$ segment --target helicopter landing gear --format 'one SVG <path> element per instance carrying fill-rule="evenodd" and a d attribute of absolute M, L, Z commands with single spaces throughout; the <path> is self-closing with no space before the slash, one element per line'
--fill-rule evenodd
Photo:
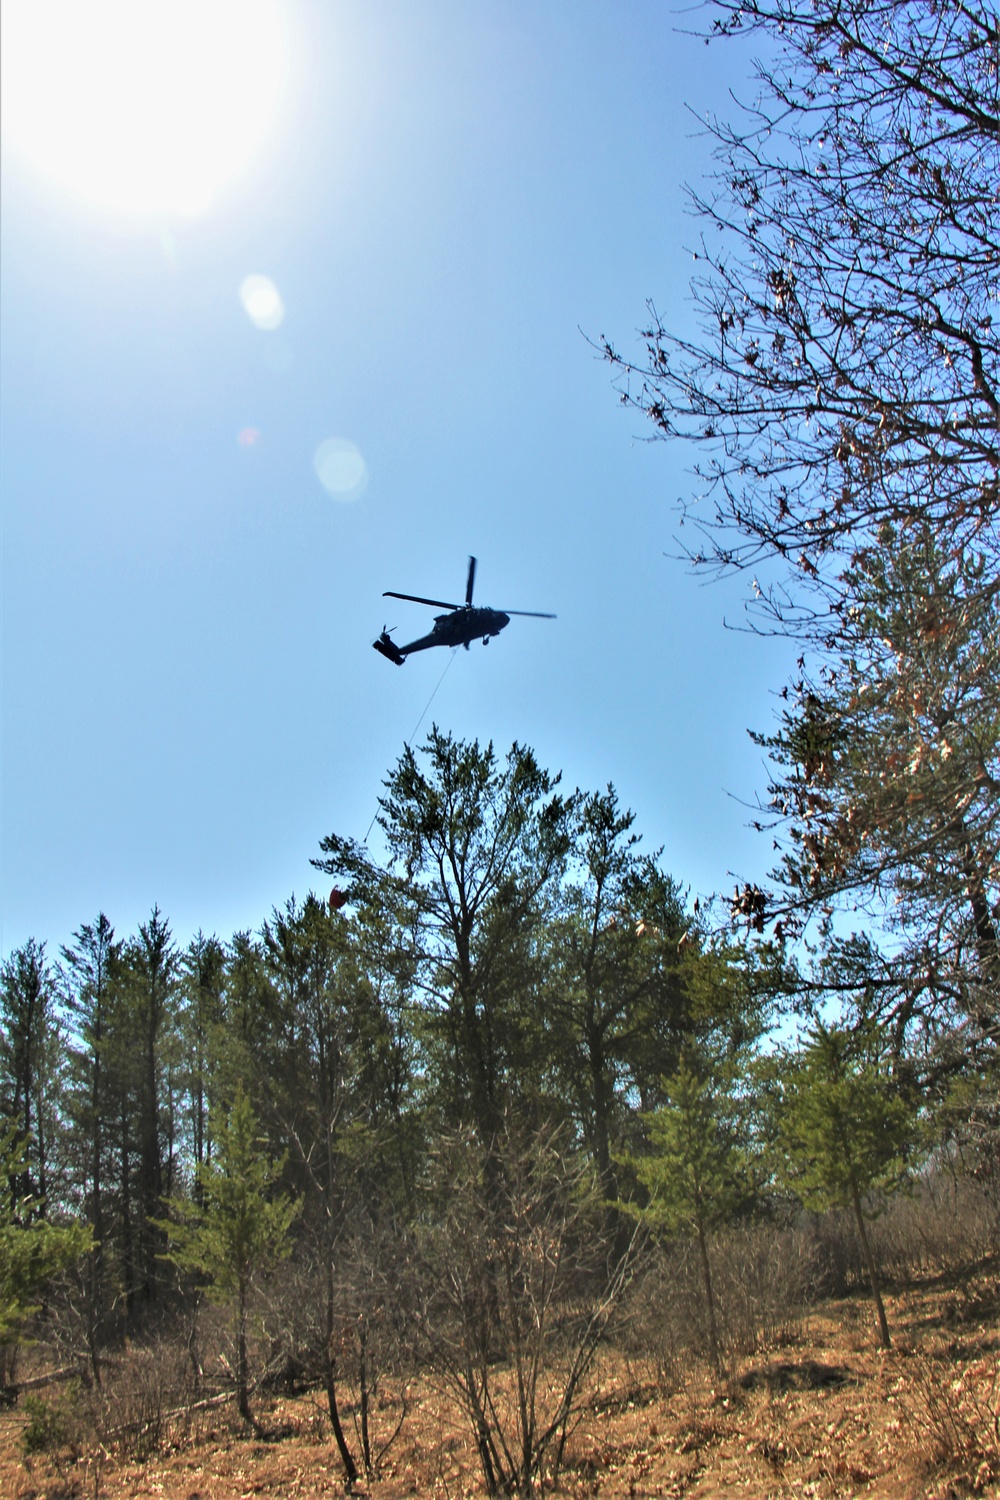
<path fill-rule="evenodd" d="M 483 636 L 483 645 L 486 646 L 489 644 L 490 636 Z"/>

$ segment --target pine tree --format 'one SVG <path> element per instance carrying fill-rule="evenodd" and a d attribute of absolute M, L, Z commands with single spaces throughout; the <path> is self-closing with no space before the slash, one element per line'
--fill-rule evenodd
<path fill-rule="evenodd" d="M 907 1160 L 915 1141 L 916 1113 L 914 1103 L 893 1077 L 884 1038 L 876 1027 L 861 1024 L 854 1033 L 815 1022 L 799 1054 L 788 1057 L 778 1112 L 779 1172 L 806 1208 L 822 1211 L 832 1207 L 849 1209 L 853 1215 L 877 1315 L 881 1345 L 888 1350 L 891 1341 L 877 1270 L 866 1227 L 866 1216 L 875 1213 L 878 1196 L 895 1190 L 905 1181 Z"/>
<path fill-rule="evenodd" d="M 554 895 L 570 846 L 570 819 L 575 799 L 557 794 L 558 778 L 542 770 L 531 751 L 515 743 L 502 764 L 492 748 L 457 740 L 434 727 L 419 757 L 408 747 L 386 780 L 378 818 L 388 846 L 388 864 L 380 869 L 362 846 L 333 834 L 321 841 L 322 858 L 312 862 L 327 873 L 349 882 L 355 900 L 391 913 L 410 946 L 414 986 L 423 997 L 422 1038 L 437 1087 L 439 1105 L 452 1120 L 472 1118 L 487 1149 L 501 1128 L 505 1104 L 514 1092 L 525 1109 L 543 1074 L 534 992 L 542 973 L 537 937 L 547 902 Z"/>
<path fill-rule="evenodd" d="M 19 1178 L 14 1187 L 20 1199 L 34 1201 L 43 1214 L 50 1186 L 49 1179 L 54 1137 L 58 1134 L 56 1102 L 61 1091 L 56 1082 L 61 1065 L 62 1049 L 57 1015 L 55 977 L 45 955 L 45 945 L 31 938 L 0 967 L 0 1112 L 14 1122 L 23 1147 Z"/>
<path fill-rule="evenodd" d="M 55 1224 L 42 1217 L 40 1200 L 24 1194 L 21 1186 L 31 1178 L 20 1124 L 14 1122 L 0 1128 L 0 1377 L 0 1388 L 11 1383 L 18 1345 L 24 1335 L 26 1321 L 37 1310 L 39 1295 L 47 1282 L 86 1253 L 92 1242 L 89 1227 L 79 1223 Z"/>
<path fill-rule="evenodd" d="M 183 1082 L 188 1097 L 190 1148 L 196 1170 L 211 1157 L 211 1139 L 207 1128 L 210 1085 L 217 1063 L 221 1028 L 223 1024 L 226 980 L 226 954 L 222 943 L 215 937 L 205 937 L 199 930 L 182 959 L 182 1006 L 179 1025 L 181 1044 Z"/>
<path fill-rule="evenodd" d="M 161 1222 L 169 1241 L 169 1258 L 180 1268 L 208 1278 L 208 1296 L 233 1305 L 236 1352 L 236 1395 L 239 1412 L 246 1423 L 254 1424 L 250 1407 L 247 1340 L 253 1291 L 260 1278 L 292 1252 L 288 1231 L 300 1207 L 297 1201 L 274 1191 L 284 1163 L 270 1161 L 259 1123 L 247 1095 L 239 1088 L 229 1111 L 215 1126 L 215 1156 L 197 1171 L 200 1203 L 174 1197 L 170 1202 L 171 1219 Z"/>
<path fill-rule="evenodd" d="M 633 831 L 634 814 L 621 808 L 613 786 L 583 798 L 575 811 L 569 873 L 544 936 L 551 962 L 540 1000 L 546 1031 L 544 1043 L 553 1060 L 558 1096 L 570 1103 L 595 1161 L 605 1197 L 611 1202 L 620 1193 L 614 1156 L 627 1146 L 626 1123 L 633 1114 L 624 1101 L 629 1093 L 651 1106 L 650 1089 L 658 1089 L 660 1076 L 675 1066 L 681 1037 L 690 1024 L 690 1004 L 685 985 L 686 961 L 678 945 L 688 925 L 679 889 L 638 846 L 640 836 Z"/>
<path fill-rule="evenodd" d="M 646 1221 L 670 1231 L 684 1230 L 693 1233 L 697 1240 L 704 1287 L 711 1357 L 716 1368 L 720 1362 L 720 1347 L 708 1239 L 711 1230 L 728 1218 L 748 1195 L 749 1184 L 745 1154 L 736 1142 L 733 1102 L 707 1071 L 704 1058 L 699 1068 L 691 1051 L 684 1054 L 674 1075 L 664 1082 L 667 1102 L 649 1117 L 651 1153 L 634 1161 L 638 1178 L 649 1194 L 646 1206 L 637 1212 Z"/>
<path fill-rule="evenodd" d="M 98 1350 L 101 1328 L 110 1301 L 105 1253 L 109 1160 L 109 1116 L 113 1114 L 107 1050 L 114 981 L 122 948 L 107 917 L 101 912 L 93 925 L 85 924 L 74 934 L 73 945 L 62 948 L 66 1005 L 74 1035 L 69 1048 L 72 1077 L 68 1104 L 80 1155 L 78 1178 L 85 1211 L 94 1239 L 86 1277 L 86 1320 L 88 1344 L 95 1381 L 101 1382 Z"/>
<path fill-rule="evenodd" d="M 139 1265 L 143 1297 L 154 1298 L 158 1281 L 157 1258 L 163 1242 L 156 1225 L 165 1189 L 163 1125 L 171 1126 L 172 1089 L 166 1088 L 162 1066 L 166 1033 L 175 1020 L 177 953 L 172 941 L 169 926 L 158 907 L 154 908 L 147 923 L 140 924 L 138 937 L 129 947 L 131 991 L 140 1054 L 138 1127 L 139 1189 Z"/>

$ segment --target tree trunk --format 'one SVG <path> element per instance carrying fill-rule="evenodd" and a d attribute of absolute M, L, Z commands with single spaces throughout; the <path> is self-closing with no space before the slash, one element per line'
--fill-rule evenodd
<path fill-rule="evenodd" d="M 362 1320 L 359 1329 L 359 1384 L 360 1406 L 360 1427 L 363 1459 L 366 1472 L 370 1478 L 373 1470 L 369 1425 L 370 1397 L 367 1352 L 367 1332 L 364 1320 Z"/>
<path fill-rule="evenodd" d="M 610 1117 L 613 1094 L 608 1080 L 606 1062 L 600 1037 L 593 1034 L 588 1038 L 588 1057 L 591 1080 L 591 1092 L 593 1131 L 593 1150 L 604 1197 L 611 1200 L 617 1197 L 617 1186 L 610 1148 Z"/>
<path fill-rule="evenodd" d="M 173 1196 L 174 1186 L 175 1146 L 176 1123 L 175 1118 L 175 1100 L 173 1084 L 173 1069 L 171 1065 L 167 1071 L 166 1087 L 167 1091 L 167 1155 L 165 1185 L 163 1191 L 166 1198 Z"/>
<path fill-rule="evenodd" d="M 87 1259 L 86 1282 L 86 1336 L 88 1353 L 94 1384 L 100 1390 L 102 1382 L 101 1378 L 98 1345 L 98 1324 L 100 1316 L 101 1291 L 103 1282 L 102 1267 L 103 1247 L 98 1239 Z"/>
<path fill-rule="evenodd" d="M 48 1217 L 47 1134 L 45 1128 L 45 1119 L 40 1092 L 36 1080 L 35 1137 L 35 1144 L 38 1178 L 38 1195 L 42 1215 Z"/>
<path fill-rule="evenodd" d="M 875 1263 L 866 1231 L 860 1196 L 856 1180 L 852 1170 L 850 1182 L 853 1208 L 874 1303 L 877 1311 L 882 1349 L 891 1349 L 891 1341 Z"/>
<path fill-rule="evenodd" d="M 238 1410 L 242 1419 L 250 1426 L 254 1425 L 249 1403 L 247 1343 L 246 1336 L 248 1297 L 248 1287 L 245 1277 L 241 1275 L 238 1292 L 237 1366 L 236 1370 Z"/>
<path fill-rule="evenodd" d="M 324 1345 L 324 1380 L 332 1429 L 344 1469 L 348 1487 L 352 1487 L 358 1477 L 357 1465 L 347 1444 L 340 1418 L 335 1379 L 336 1370 L 332 1349 L 334 1325 L 334 1297 L 332 1255 L 328 1245 L 326 1304 L 326 1337 Z"/>
<path fill-rule="evenodd" d="M 714 1296 L 704 1223 L 699 1219 L 697 1225 L 697 1232 L 706 1298 L 709 1328 L 710 1350 L 713 1367 L 717 1373 L 720 1369 L 719 1349 Z"/>
<path fill-rule="evenodd" d="M 152 1222 L 160 1210 L 162 1194 L 162 1166 L 160 1156 L 156 1055 L 157 1009 L 150 1000 L 146 1017 L 145 1060 L 141 1114 L 140 1163 L 140 1253 L 143 1296 L 148 1300 L 153 1298 L 158 1274 L 156 1255 L 160 1247 L 158 1234 Z"/>
<path fill-rule="evenodd" d="M 93 1058 L 91 1080 L 91 1203 L 90 1218 L 94 1241 L 94 1247 L 89 1257 L 87 1328 L 88 1347 L 95 1384 L 100 1389 L 101 1379 L 98 1356 L 98 1330 L 103 1310 L 104 1262 L 104 1232 L 101 1111 L 103 1104 L 101 1081 L 101 1062 L 100 1049 L 103 1028 L 101 1018 L 98 1011 L 93 1036 Z"/>
<path fill-rule="evenodd" d="M 347 1486 L 352 1487 L 358 1477 L 358 1470 L 346 1440 L 339 1414 L 339 1409 L 335 1383 L 335 1367 L 333 1359 L 328 1353 L 325 1359 L 325 1383 L 332 1429 L 344 1469 Z"/>
<path fill-rule="evenodd" d="M 997 932 L 980 863 L 977 859 L 964 825 L 959 821 L 961 832 L 961 858 L 976 936 L 977 953 L 984 978 L 993 986 L 1000 980 L 1000 955 Z"/>
<path fill-rule="evenodd" d="M 133 1331 L 135 1315 L 135 1249 L 133 1233 L 130 1174 L 129 1167 L 130 1144 L 129 1137 L 129 1114 L 127 1100 L 123 1095 L 120 1115 L 121 1131 L 120 1182 L 122 1234 L 122 1280 L 125 1297 L 126 1325 L 129 1332 Z"/>

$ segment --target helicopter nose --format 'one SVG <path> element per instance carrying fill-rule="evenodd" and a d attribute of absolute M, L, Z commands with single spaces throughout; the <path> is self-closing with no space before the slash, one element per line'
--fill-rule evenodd
<path fill-rule="evenodd" d="M 510 616 L 504 612 L 498 610 L 497 617 L 498 629 L 502 630 L 504 628 L 510 623 Z"/>

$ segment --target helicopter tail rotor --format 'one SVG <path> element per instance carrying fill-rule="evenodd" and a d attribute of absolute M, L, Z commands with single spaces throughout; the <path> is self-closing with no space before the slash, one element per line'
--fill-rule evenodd
<path fill-rule="evenodd" d="M 473 592 L 476 568 L 476 558 L 470 555 L 465 602 L 467 607 L 471 607 L 472 603 Z"/>
<path fill-rule="evenodd" d="M 405 661 L 405 656 L 391 639 L 386 629 L 385 628 L 379 637 L 373 644 L 373 648 L 389 660 L 400 667 Z"/>

